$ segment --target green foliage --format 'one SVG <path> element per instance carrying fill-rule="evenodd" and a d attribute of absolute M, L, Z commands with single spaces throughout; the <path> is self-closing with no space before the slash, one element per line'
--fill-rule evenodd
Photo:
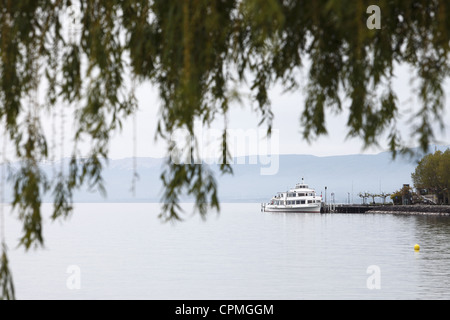
<path fill-rule="evenodd" d="M 0 300 L 15 300 L 15 291 L 12 276 L 9 267 L 9 263 L 6 252 L 7 250 L 6 246 L 3 242 L 2 247 L 0 261 Z"/>
<path fill-rule="evenodd" d="M 402 189 L 396 191 L 390 195 L 391 199 L 392 199 L 394 204 L 397 205 L 402 205 L 403 203 L 403 198 L 406 196 L 411 196 L 413 192 L 413 190 L 410 186 L 404 185 L 402 188 Z"/>
<path fill-rule="evenodd" d="M 448 64 L 450 25 L 450 6 L 446 0 L 425 1 L 385 0 L 378 1 L 382 14 L 382 30 L 368 30 L 366 8 L 374 1 L 333 0 L 323 1 L 289 0 L 120 0 L 45 0 L 23 1 L 0 0 L 0 122 L 5 128 L 23 166 L 11 175 L 14 188 L 14 206 L 24 226 L 21 243 L 27 248 L 43 244 L 40 205 L 44 193 L 52 192 L 55 204 L 53 218 L 67 217 L 71 213 L 73 191 L 84 185 L 104 193 L 102 170 L 107 163 L 110 137 L 121 128 L 122 120 L 136 112 L 137 106 L 133 91 L 127 84 L 126 73 L 141 82 L 148 81 L 158 87 L 162 103 L 156 137 L 169 141 L 171 133 L 178 129 L 185 129 L 194 136 L 194 123 L 199 120 L 208 127 L 219 117 L 223 117 L 226 129 L 227 115 L 231 102 L 242 97 L 234 89 L 248 84 L 261 123 L 266 125 L 270 134 L 273 118 L 268 91 L 277 83 L 287 91 L 298 90 L 300 82 L 297 71 L 309 64 L 305 103 L 300 121 L 304 139 L 311 140 L 327 133 L 326 116 L 329 110 L 338 113 L 348 111 L 348 136 L 361 138 L 366 146 L 377 144 L 382 134 L 386 134 L 393 154 L 403 147 L 402 137 L 397 128 L 399 116 L 398 97 L 392 85 L 396 63 L 410 66 L 418 80 L 417 95 L 421 104 L 419 113 L 413 115 L 418 122 L 411 121 L 412 135 L 425 151 L 433 140 L 435 121 L 443 125 L 440 115 L 444 107 L 443 81 L 448 78 Z M 184 192 L 194 197 L 199 213 L 204 217 L 209 207 L 219 209 L 216 179 L 204 166 L 189 164 L 179 166 L 169 161 L 161 177 L 164 184 L 162 218 L 180 218 L 179 195 Z M 63 105 L 73 111 L 76 130 L 72 158 L 68 172 L 59 172 L 56 179 L 49 179 L 39 168 L 39 162 L 48 159 L 47 138 L 40 127 L 39 120 L 45 110 L 52 112 Z M 80 30 L 65 30 L 67 8 L 80 4 Z M 35 97 L 44 78 L 47 83 L 45 105 L 38 104 Z M 78 147 L 81 142 L 91 145 L 87 159 L 81 161 Z M 222 158 L 230 157 L 224 133 Z M 230 166 L 224 164 L 220 168 L 223 174 L 232 172 Z M 177 147 L 197 150 L 195 138 L 191 145 Z"/>
<path fill-rule="evenodd" d="M 437 151 L 433 154 L 428 154 L 420 160 L 412 176 L 416 189 L 426 190 L 431 193 L 442 196 L 444 201 L 450 198 L 450 149 L 447 149 L 445 152 Z"/>

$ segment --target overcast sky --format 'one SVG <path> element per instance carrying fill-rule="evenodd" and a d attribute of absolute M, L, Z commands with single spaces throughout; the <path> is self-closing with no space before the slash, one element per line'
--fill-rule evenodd
<path fill-rule="evenodd" d="M 362 142 L 358 139 L 346 139 L 348 114 L 345 109 L 340 115 L 328 113 L 326 116 L 328 135 L 320 138 L 310 144 L 303 140 L 300 124 L 300 119 L 303 109 L 305 94 L 301 89 L 284 95 L 278 87 L 270 91 L 270 96 L 274 118 L 273 129 L 279 134 L 274 137 L 277 148 L 271 152 L 282 154 L 306 154 L 320 156 L 342 155 L 362 153 L 378 153 L 388 149 L 385 138 L 380 137 L 380 146 L 364 150 Z M 112 140 L 109 156 L 113 159 L 132 157 L 135 149 L 137 157 L 162 157 L 167 156 L 167 149 L 164 141 L 155 142 L 155 135 L 161 102 L 158 97 L 158 90 L 148 83 L 144 83 L 138 88 L 137 93 L 139 104 L 139 110 L 134 118 L 129 118 L 124 124 L 123 130 L 120 134 L 116 134 Z M 419 83 L 411 83 L 412 71 L 406 67 L 396 68 L 397 77 L 394 83 L 394 87 L 399 99 L 400 118 L 398 126 L 405 142 L 412 147 L 417 146 L 417 142 L 412 139 L 411 126 L 414 122 L 412 116 L 419 105 L 413 93 Z M 51 147 L 51 151 L 59 158 L 61 151 L 57 150 L 61 140 L 59 135 L 61 124 L 64 128 L 64 157 L 70 157 L 72 149 L 70 141 L 74 131 L 70 123 L 71 119 L 70 108 L 66 108 L 65 119 L 62 123 L 59 117 L 54 122 L 49 115 L 43 117 L 42 123 L 49 139 L 49 146 L 56 145 L 56 149 Z M 260 119 L 258 113 L 252 110 L 251 104 L 244 101 L 243 105 L 236 105 L 231 108 L 228 118 L 228 128 L 235 130 L 257 130 Z M 436 124 L 436 137 L 441 145 L 450 145 L 450 131 L 447 127 L 442 133 Z M 240 156 L 255 153 L 255 148 L 247 147 L 236 149 L 232 156 Z M 305 86 L 307 82 L 307 66 L 297 76 L 301 86 Z M 450 109 L 447 102 L 445 112 L 441 116 L 444 124 L 450 124 Z M 212 129 L 223 129 L 223 119 L 218 119 Z M 450 85 L 445 85 L 445 95 L 450 96 Z M 134 132 L 136 132 L 136 146 L 133 141 Z M 45 98 L 43 93 L 39 99 Z"/>
<path fill-rule="evenodd" d="M 305 154 L 319 156 L 345 155 L 363 153 L 378 153 L 388 150 L 386 139 L 380 138 L 380 146 L 363 151 L 363 143 L 358 139 L 346 139 L 348 114 L 345 108 L 340 115 L 328 113 L 326 117 L 328 135 L 320 138 L 310 144 L 303 140 L 301 131 L 300 120 L 304 105 L 305 95 L 301 88 L 295 92 L 283 93 L 280 88 L 276 87 L 269 92 L 274 115 L 273 130 L 278 133 L 274 136 L 276 148 L 272 148 L 271 154 Z M 137 157 L 167 157 L 167 150 L 165 142 L 161 139 L 155 142 L 155 136 L 161 103 L 157 88 L 146 82 L 138 87 L 136 92 L 139 104 L 139 109 L 134 120 L 132 116 L 123 123 L 123 131 L 115 134 L 111 141 L 111 146 L 109 155 L 111 159 L 117 159 L 133 157 L 135 149 Z M 419 106 L 416 96 L 418 81 L 411 82 L 412 72 L 406 67 L 396 69 L 396 78 L 393 85 L 399 99 L 399 106 L 400 118 L 398 125 L 403 138 L 408 145 L 413 147 L 417 146 L 417 142 L 413 138 L 411 132 L 411 124 L 415 123 L 412 117 Z M 252 111 L 257 105 L 244 100 L 242 104 L 231 106 L 228 118 L 228 128 L 234 130 L 265 130 L 266 126 L 258 127 L 260 117 L 258 112 Z M 60 158 L 61 153 L 59 149 L 61 139 L 60 134 L 61 122 L 58 109 L 55 122 L 50 115 L 42 116 L 42 123 L 47 135 L 50 152 L 55 154 L 55 159 Z M 72 152 L 71 141 L 74 135 L 74 131 L 71 119 L 70 108 L 65 108 L 65 119 L 62 124 L 64 128 L 64 157 L 70 157 Z M 439 145 L 450 145 L 450 109 L 447 101 L 445 110 L 441 117 L 447 127 L 441 132 L 437 123 L 435 133 Z M 246 145 L 234 149 L 233 156 L 252 155 L 262 151 L 251 146 Z M 307 84 L 307 72 L 306 68 L 297 75 L 302 88 Z M 214 130 L 222 130 L 224 121 L 220 116 L 211 128 Z M 450 96 L 450 85 L 444 85 L 446 96 Z M 134 129 L 136 133 L 136 146 L 133 141 Z M 40 100 L 44 100 L 45 90 L 40 95 Z M 87 148 L 81 149 L 84 155 Z"/>
<path fill-rule="evenodd" d="M 346 139 L 347 131 L 346 125 L 348 113 L 345 111 L 340 115 L 327 114 L 327 122 L 328 136 L 322 137 L 310 144 L 302 140 L 300 121 L 305 96 L 301 89 L 293 93 L 283 94 L 279 88 L 274 88 L 270 93 L 272 104 L 272 109 L 275 117 L 273 125 L 274 130 L 279 130 L 278 148 L 279 154 L 307 154 L 319 156 L 326 156 L 365 153 L 377 153 L 387 150 L 387 145 L 382 138 L 380 148 L 372 148 L 368 150 L 363 150 L 363 145 L 359 139 Z M 137 148 L 137 157 L 162 157 L 166 155 L 166 147 L 162 140 L 158 143 L 154 141 L 160 103 L 157 89 L 146 83 L 141 86 L 137 92 L 139 103 L 139 111 L 136 116 Z M 394 87 L 399 97 L 400 113 L 401 117 L 398 125 L 405 141 L 413 146 L 417 143 L 411 139 L 410 124 L 415 120 L 410 118 L 418 104 L 413 92 L 418 83 L 411 83 L 410 70 L 405 68 L 397 68 L 397 76 Z M 259 119 L 258 113 L 252 111 L 252 106 L 235 105 L 231 110 L 229 116 L 229 129 L 257 130 Z M 111 158 L 124 158 L 133 156 L 133 119 L 128 119 L 121 134 L 114 137 L 110 153 Z M 450 145 L 450 136 L 448 127 L 443 132 L 435 130 L 441 145 Z M 447 102 L 446 112 L 442 115 L 445 124 L 450 124 L 450 114 Z M 244 150 L 236 150 L 234 156 L 240 156 L 246 153 L 253 153 L 248 148 Z M 219 119 L 216 125 L 222 128 L 223 120 Z M 450 87 L 446 86 L 446 95 L 450 95 Z M 303 79 L 304 75 L 298 75 Z M 307 80 L 303 80 L 303 86 Z"/>

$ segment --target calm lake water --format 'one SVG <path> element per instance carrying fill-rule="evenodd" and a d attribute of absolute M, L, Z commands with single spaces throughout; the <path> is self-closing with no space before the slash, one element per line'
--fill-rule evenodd
<path fill-rule="evenodd" d="M 162 224 L 158 218 L 159 204 L 77 204 L 74 214 L 68 221 L 53 223 L 46 220 L 44 232 L 46 248 L 24 253 L 23 248 L 15 249 L 21 226 L 8 213 L 6 223 L 9 254 L 18 299 L 249 299 L 450 299 L 450 218 L 384 215 L 333 215 L 260 213 L 259 204 L 223 204 L 221 214 L 212 213 L 205 222 L 197 216 L 188 217 L 187 221 L 175 224 Z M 367 272 L 370 266 L 378 267 L 377 279 L 378 289 L 368 289 L 367 283 L 372 274 Z M 414 252 L 413 248 L 416 243 L 421 244 L 421 252 Z M 80 284 L 79 289 L 72 287 L 73 283 Z M 51 205 L 45 205 L 45 210 L 49 211 Z"/>

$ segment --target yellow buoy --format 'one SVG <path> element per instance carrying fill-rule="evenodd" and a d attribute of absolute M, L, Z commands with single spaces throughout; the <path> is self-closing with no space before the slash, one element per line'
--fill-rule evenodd
<path fill-rule="evenodd" d="M 419 251 L 420 249 L 420 247 L 417 243 L 414 247 L 415 252 L 416 251 Z"/>

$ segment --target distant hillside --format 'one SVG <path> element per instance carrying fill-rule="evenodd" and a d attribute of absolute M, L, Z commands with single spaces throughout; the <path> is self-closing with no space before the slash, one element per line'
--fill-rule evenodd
<path fill-rule="evenodd" d="M 249 157 L 235 159 L 235 163 L 246 163 L 233 165 L 234 175 L 222 175 L 218 173 L 218 166 L 210 166 L 216 172 L 219 188 L 219 199 L 223 202 L 257 202 L 266 201 L 277 192 L 285 191 L 303 178 L 312 187 L 324 195 L 326 186 L 328 197 L 333 191 L 337 202 L 347 202 L 350 192 L 350 199 L 357 203 L 361 201 L 358 196 L 358 192 L 392 192 L 401 188 L 403 184 L 412 184 L 411 175 L 416 166 L 416 161 L 398 157 L 394 162 L 390 153 L 386 152 L 375 155 L 353 155 L 322 157 L 306 155 L 279 155 L 278 172 L 274 175 L 261 175 L 261 168 L 268 167 L 260 164 L 250 164 Z M 139 179 L 136 184 L 135 195 L 131 192 L 133 172 L 133 158 L 118 160 L 110 160 L 108 168 L 104 172 L 107 190 L 107 198 L 103 198 L 97 193 L 92 193 L 85 191 L 78 192 L 75 197 L 76 202 L 159 202 L 161 198 L 161 186 L 160 176 L 164 163 L 164 159 L 147 158 L 136 158 Z M 51 170 L 51 165 L 44 165 L 45 170 L 50 174 Z M 7 195 L 10 200 L 11 190 L 7 190 Z M 448 147 L 439 147 L 441 151 Z M 257 159 L 253 158 L 258 163 L 262 162 Z M 46 201 L 52 201 L 47 196 Z"/>
<path fill-rule="evenodd" d="M 258 200 L 266 200 L 278 191 L 285 191 L 303 178 L 312 187 L 324 195 L 326 186 L 328 197 L 333 191 L 337 202 L 346 202 L 348 198 L 348 192 L 355 202 L 359 202 L 358 193 L 364 191 L 377 192 L 381 191 L 390 192 L 400 188 L 404 184 L 411 184 L 411 174 L 415 167 L 414 163 L 399 159 L 392 161 L 390 153 L 383 153 L 376 155 L 357 155 L 326 157 L 322 157 L 295 155 L 280 156 L 280 170 L 275 176 L 260 176 L 258 166 L 235 166 L 235 175 L 231 177 L 226 176 L 220 179 L 221 194 L 224 199 L 232 199 L 240 202 L 248 198 Z M 237 185 L 239 192 L 235 192 Z"/>

